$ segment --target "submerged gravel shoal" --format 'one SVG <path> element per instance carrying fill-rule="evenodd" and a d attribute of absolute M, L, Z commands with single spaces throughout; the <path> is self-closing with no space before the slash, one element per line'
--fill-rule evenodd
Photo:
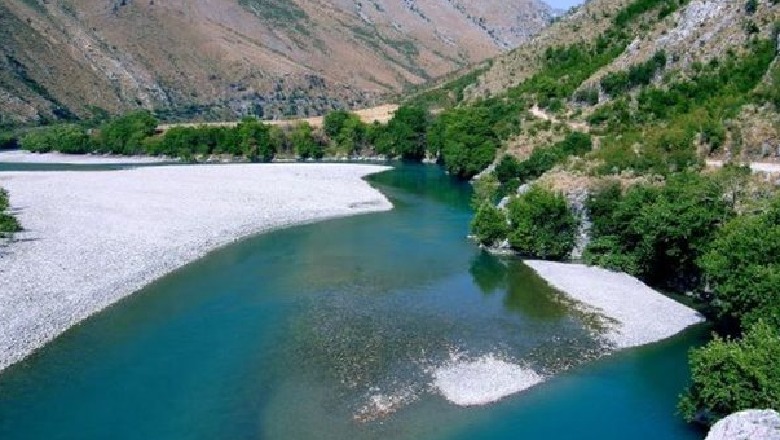
<path fill-rule="evenodd" d="M 527 265 L 533 269 L 553 287 L 563 292 L 578 302 L 617 322 L 610 325 L 603 337 L 618 349 L 634 347 L 656 342 L 672 336 L 692 325 L 702 322 L 704 318 L 696 311 L 675 301 L 656 291 L 630 275 L 610 271 L 605 269 L 577 264 L 568 264 L 544 261 L 525 261 Z"/>
<path fill-rule="evenodd" d="M 0 172 L 0 185 L 10 192 L 13 207 L 26 231 L 17 235 L 17 240 L 0 249 L 0 370 L 20 360 L 73 325 L 158 278 L 214 249 L 243 237 L 276 228 L 330 218 L 392 209 L 390 201 L 360 178 L 388 168 L 368 165 L 328 164 L 265 165 L 249 164 L 179 167 L 158 167 L 96 172 Z"/>

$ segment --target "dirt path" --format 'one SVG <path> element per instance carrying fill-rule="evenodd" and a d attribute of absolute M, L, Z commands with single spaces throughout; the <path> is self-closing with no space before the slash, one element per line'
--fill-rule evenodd
<path fill-rule="evenodd" d="M 355 111 L 353 113 L 359 116 L 364 123 L 372 123 L 375 121 L 382 123 L 387 123 L 392 117 L 399 106 L 392 104 L 388 104 Z M 171 129 L 177 127 L 227 127 L 231 128 L 237 126 L 238 122 L 235 121 L 231 122 L 180 123 L 168 124 L 162 124 L 158 126 L 156 130 L 158 134 L 162 134 Z M 324 116 L 278 120 L 263 121 L 263 123 L 282 127 L 289 127 L 299 123 L 305 122 L 315 128 L 320 128 L 323 126 Z"/>

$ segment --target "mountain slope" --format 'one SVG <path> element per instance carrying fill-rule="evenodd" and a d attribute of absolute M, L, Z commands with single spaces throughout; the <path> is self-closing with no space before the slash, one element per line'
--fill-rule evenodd
<path fill-rule="evenodd" d="M 77 115 L 84 118 L 101 109 L 113 114 L 137 108 L 174 109 L 169 117 L 189 117 L 203 112 L 212 117 L 226 117 L 249 112 L 266 116 L 301 115 L 320 112 L 335 105 L 359 106 L 372 103 L 381 95 L 479 61 L 526 40 L 550 22 L 551 10 L 538 0 L 525 0 L 508 4 L 497 0 L 475 3 L 456 0 L 176 0 L 163 1 L 107 0 L 2 0 L 0 10 L 0 123 L 15 123 Z"/>

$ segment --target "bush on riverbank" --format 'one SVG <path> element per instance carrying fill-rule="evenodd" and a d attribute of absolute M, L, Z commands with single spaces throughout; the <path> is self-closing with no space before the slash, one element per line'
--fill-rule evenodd
<path fill-rule="evenodd" d="M 609 185 L 594 192 L 586 203 L 593 223 L 592 240 L 583 257 L 588 264 L 593 264 L 629 273 L 656 287 L 675 289 L 684 289 L 697 287 L 701 278 L 701 271 L 696 261 L 706 250 L 716 231 L 732 214 L 731 207 L 723 200 L 723 189 L 714 178 L 692 173 L 683 173 L 672 177 L 662 186 L 641 185 L 633 187 L 623 194 L 613 185 Z"/>
<path fill-rule="evenodd" d="M 705 275 L 713 297 L 712 304 L 720 321 L 747 329 L 760 319 L 777 329 L 780 329 L 780 197 L 777 197 L 765 212 L 754 215 L 746 215 L 735 218 L 718 231 L 707 253 L 701 256 L 699 263 Z"/>
<path fill-rule="evenodd" d="M 482 204 L 477 210 L 470 226 L 472 235 L 484 246 L 494 246 L 500 241 L 506 238 L 508 231 L 507 218 L 503 210 L 496 207 L 491 203 L 487 202 Z"/>
<path fill-rule="evenodd" d="M 780 364 L 780 332 L 763 321 L 758 321 L 750 327 L 741 340 L 722 339 L 718 336 L 704 347 L 692 351 L 690 357 L 692 376 L 692 384 L 680 399 L 679 408 L 686 420 L 712 423 L 734 412 L 747 409 L 763 408 L 780 409 L 780 374 L 777 369 Z"/>
<path fill-rule="evenodd" d="M 15 217 L 8 213 L 9 206 L 9 197 L 7 191 L 0 187 L 0 237 L 6 237 L 21 230 L 21 226 Z"/>
<path fill-rule="evenodd" d="M 566 199 L 561 194 L 549 191 L 535 186 L 528 192 L 512 199 L 507 206 L 508 216 L 510 225 L 508 238 L 511 247 L 521 254 L 528 257 L 555 260 L 567 259 L 575 244 L 575 235 L 578 223 L 567 204 Z"/>

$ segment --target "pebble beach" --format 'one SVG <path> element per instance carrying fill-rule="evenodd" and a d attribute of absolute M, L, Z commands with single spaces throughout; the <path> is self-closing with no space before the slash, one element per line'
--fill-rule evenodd
<path fill-rule="evenodd" d="M 143 287 L 150 282 L 218 248 L 241 238 L 273 229 L 331 218 L 388 210 L 393 207 L 386 198 L 362 179 L 366 175 L 382 171 L 388 167 L 345 164 L 247 164 L 158 167 L 92 172 L 0 172 L 0 186 L 10 191 L 12 208 L 25 229 L 12 242 L 0 247 L 0 370 L 22 359 L 75 324 Z"/>

